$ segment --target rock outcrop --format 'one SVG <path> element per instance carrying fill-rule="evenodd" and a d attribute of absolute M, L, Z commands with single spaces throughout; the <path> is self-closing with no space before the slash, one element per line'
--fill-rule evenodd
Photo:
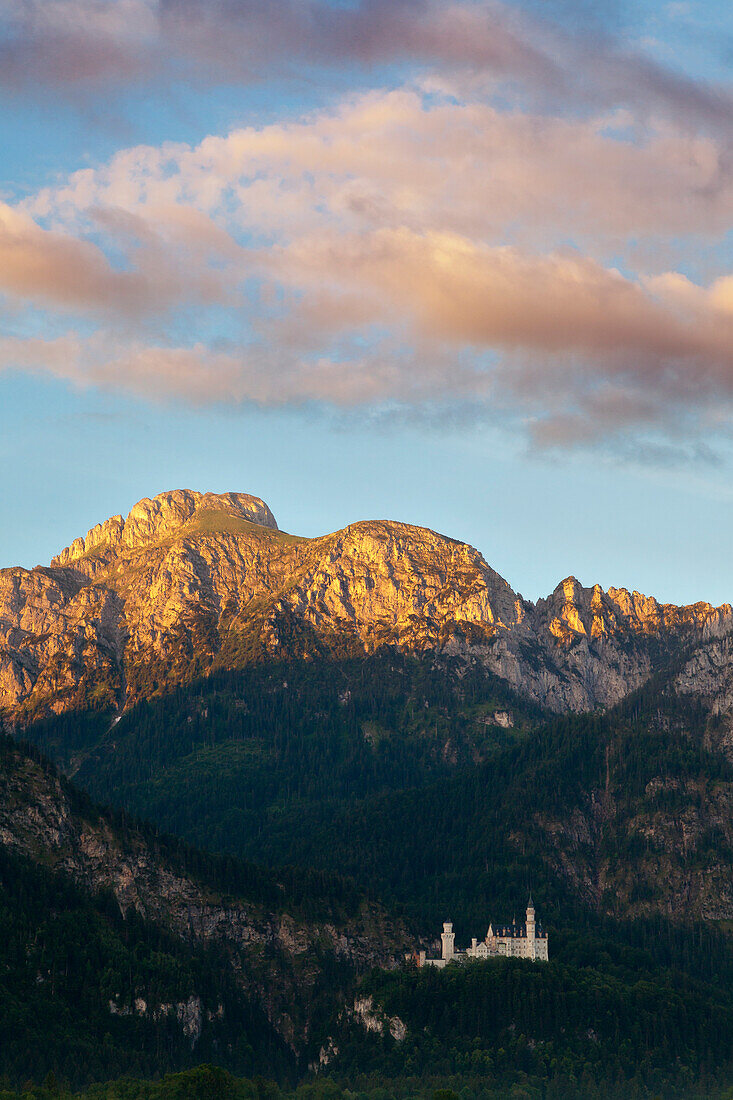
<path fill-rule="evenodd" d="M 411 942 L 405 931 L 376 905 L 364 900 L 348 917 L 304 919 L 285 897 L 279 907 L 242 895 L 231 885 L 224 897 L 209 880 L 186 873 L 185 858 L 177 860 L 134 828 L 123 829 L 102 811 L 79 798 L 72 785 L 6 742 L 0 753 L 0 846 L 70 877 L 73 881 L 92 894 L 103 890 L 113 895 L 124 914 L 130 910 L 195 945 L 217 946 L 230 956 L 232 973 L 249 993 L 255 992 L 275 1029 L 295 1053 L 302 1051 L 308 1036 L 312 991 L 323 980 L 320 969 L 325 954 L 345 963 L 345 977 L 403 957 Z M 191 1004 L 166 1006 L 180 1013 L 184 1034 L 194 1033 L 197 1024 L 195 999 Z"/>
<path fill-rule="evenodd" d="M 702 603 L 679 608 L 624 589 L 584 588 L 571 576 L 536 606 L 521 598 L 474 548 L 426 529 L 387 521 L 361 522 L 322 538 L 302 539 L 280 532 L 269 508 L 261 499 L 237 492 L 218 495 L 178 489 L 136 504 L 124 521 L 119 515 L 95 527 L 42 568 L 0 570 L 0 715 L 17 724 L 46 711 L 59 712 L 85 706 L 117 708 L 220 666 L 234 668 L 272 657 L 306 657 L 322 652 L 370 652 L 383 645 L 476 661 L 509 681 L 522 695 L 556 711 L 578 711 L 615 704 L 684 647 L 724 636 L 733 627 L 732 609 Z"/>
<path fill-rule="evenodd" d="M 85 571 L 83 559 L 91 555 L 107 560 L 121 551 L 139 548 L 161 540 L 184 527 L 194 516 L 204 514 L 210 509 L 262 526 L 277 530 L 277 524 L 268 506 L 260 498 L 241 493 L 212 494 L 186 490 L 175 490 L 160 494 L 153 499 L 145 498 L 133 506 L 126 519 L 117 515 L 92 528 L 85 538 L 78 538 L 51 561 L 51 566 L 75 565 Z"/>
<path fill-rule="evenodd" d="M 676 920 L 730 921 L 733 917 L 733 887 L 730 858 L 733 841 L 733 791 L 728 783 L 712 782 L 702 775 L 681 778 L 659 775 L 631 797 L 622 791 L 591 790 L 576 806 L 556 818 L 537 817 L 532 825 L 543 838 L 544 855 L 552 868 L 589 907 L 623 919 L 652 916 L 659 913 Z"/>

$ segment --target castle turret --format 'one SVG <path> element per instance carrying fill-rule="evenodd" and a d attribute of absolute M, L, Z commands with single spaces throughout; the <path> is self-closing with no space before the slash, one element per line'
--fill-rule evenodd
<path fill-rule="evenodd" d="M 525 956 L 532 959 L 537 959 L 537 945 L 535 915 L 535 911 L 532 898 L 530 893 L 526 911 L 526 936 L 524 952 Z"/>
<path fill-rule="evenodd" d="M 454 956 L 454 946 L 455 936 L 453 932 L 453 927 L 451 922 L 445 922 L 443 926 L 443 933 L 441 934 L 442 948 L 442 958 L 447 962 L 451 960 Z"/>

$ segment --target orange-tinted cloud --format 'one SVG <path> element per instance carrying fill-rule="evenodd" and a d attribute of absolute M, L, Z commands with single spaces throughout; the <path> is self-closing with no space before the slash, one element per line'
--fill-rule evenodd
<path fill-rule="evenodd" d="M 147 223 L 124 212 L 106 211 L 96 216 L 98 222 L 127 237 L 128 254 L 134 256 L 135 266 L 124 270 L 115 269 L 103 251 L 94 244 L 64 232 L 45 230 L 24 212 L 0 202 L 0 295 L 45 305 L 55 309 L 128 318 L 159 313 L 175 305 L 192 300 L 203 305 L 223 301 L 228 295 L 220 272 L 206 268 L 212 250 L 218 259 L 222 254 L 237 255 L 238 250 L 227 234 L 198 212 L 179 208 L 167 215 L 160 211 L 161 224 L 166 219 L 169 240 L 163 242 Z M 181 254 L 194 261 L 192 270 L 179 269 Z M 183 239 L 179 248 L 174 247 L 177 236 Z"/>
<path fill-rule="evenodd" d="M 0 292 L 46 304 L 48 332 L 56 332 L 55 310 L 88 312 L 95 336 L 3 343 L 0 363 L 52 372 L 77 384 L 116 388 L 148 398 L 271 404 L 318 402 L 340 408 L 397 406 L 409 411 L 473 406 L 483 414 L 517 416 L 543 446 L 585 441 L 643 425 L 695 428 L 716 410 L 733 408 L 733 283 L 721 248 L 706 279 L 668 267 L 659 248 L 673 235 L 679 254 L 713 249 L 732 224 L 733 175 L 725 139 L 664 120 L 645 125 L 629 111 L 573 119 L 496 108 L 479 83 L 474 89 L 443 78 L 361 95 L 300 120 L 209 136 L 198 145 L 140 146 L 120 151 L 105 165 L 84 170 L 0 216 Z M 638 262 L 642 246 L 651 263 Z"/>
<path fill-rule="evenodd" d="M 0 204 L 0 292 L 14 297 L 31 299 L 68 309 L 119 311 L 138 311 L 147 304 L 151 287 L 136 273 L 115 271 L 102 251 L 92 244 L 65 234 L 43 230 L 30 218 L 5 204 Z"/>

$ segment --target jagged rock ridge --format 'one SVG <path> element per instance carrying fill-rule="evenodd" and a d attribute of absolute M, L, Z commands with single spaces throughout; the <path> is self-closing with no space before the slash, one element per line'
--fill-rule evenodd
<path fill-rule="evenodd" d="M 235 667 L 266 658 L 310 656 L 321 651 L 371 652 L 383 644 L 476 660 L 508 680 L 521 694 L 559 712 L 611 705 L 644 682 L 661 663 L 683 646 L 725 636 L 733 624 L 730 605 L 715 608 L 705 603 L 679 608 L 624 589 L 584 588 L 571 576 L 535 605 L 521 598 L 474 548 L 426 529 L 389 521 L 364 521 L 322 538 L 302 539 L 280 532 L 269 508 L 260 498 L 238 493 L 217 494 L 175 490 L 137 503 L 124 521 L 120 515 L 98 525 L 52 560 L 50 568 L 0 570 L 0 712 L 15 722 L 47 710 L 58 712 L 86 705 L 122 708 L 141 697 L 216 667 Z"/>

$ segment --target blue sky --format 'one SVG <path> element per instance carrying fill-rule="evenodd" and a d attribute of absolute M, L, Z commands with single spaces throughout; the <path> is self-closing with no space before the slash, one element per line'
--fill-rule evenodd
<path fill-rule="evenodd" d="M 0 450 L 4 467 L 0 565 L 41 563 L 96 522 L 168 487 L 251 491 L 265 498 L 284 529 L 312 536 L 361 518 L 388 517 L 426 525 L 473 543 L 522 594 L 536 599 L 571 572 L 585 584 L 624 585 L 676 602 L 733 600 L 733 579 L 726 550 L 733 534 L 730 427 L 733 408 L 733 92 L 733 15 L 724 3 L 513 4 L 465 0 L 311 0 L 233 5 L 221 0 L 0 0 L 0 131 L 4 170 L 0 193 Z"/>

